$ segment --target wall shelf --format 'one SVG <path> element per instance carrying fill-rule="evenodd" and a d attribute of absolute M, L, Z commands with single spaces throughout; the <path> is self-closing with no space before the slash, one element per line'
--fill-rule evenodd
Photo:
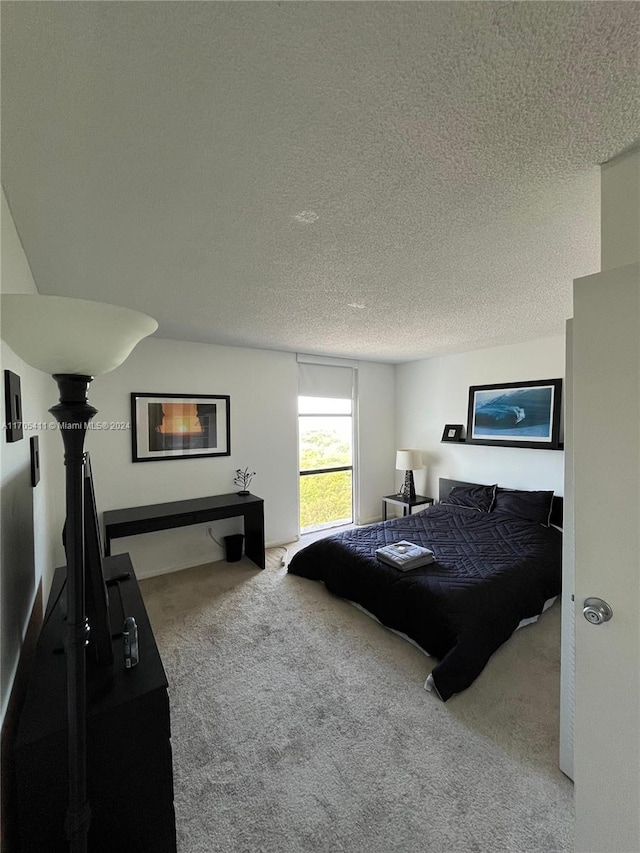
<path fill-rule="evenodd" d="M 458 445 L 465 444 L 483 447 L 505 447 L 505 449 L 530 449 L 556 451 L 564 451 L 564 443 L 560 443 L 558 446 L 550 447 L 533 447 L 527 448 L 527 445 L 512 445 L 507 446 L 499 444 L 487 443 L 481 443 L 473 441 L 469 442 L 465 439 L 461 439 L 457 440 L 441 440 L 440 443 L 447 444 L 453 444 Z"/>

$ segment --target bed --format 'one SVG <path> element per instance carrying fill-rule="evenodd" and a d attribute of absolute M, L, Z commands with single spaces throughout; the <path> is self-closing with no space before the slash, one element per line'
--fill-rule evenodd
<path fill-rule="evenodd" d="M 324 583 L 329 591 L 354 603 L 391 629 L 402 634 L 438 660 L 425 685 L 445 701 L 469 687 L 482 671 L 492 654 L 522 625 L 535 620 L 560 592 L 562 540 L 561 527 L 562 498 L 554 497 L 553 492 L 503 489 L 495 486 L 440 479 L 439 504 L 412 515 L 337 533 L 312 543 L 294 555 L 288 567 L 289 573 Z M 432 550 L 436 560 L 429 565 L 403 572 L 378 560 L 375 549 L 404 539 Z"/>

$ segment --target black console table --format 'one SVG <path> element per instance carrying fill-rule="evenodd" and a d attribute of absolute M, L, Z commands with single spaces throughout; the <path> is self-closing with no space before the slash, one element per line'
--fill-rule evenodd
<path fill-rule="evenodd" d="M 190 525 L 227 518 L 243 516 L 244 520 L 245 555 L 264 570 L 265 564 L 264 500 L 252 494 L 244 495 L 231 493 L 201 498 L 108 511 L 103 514 L 106 554 L 110 554 L 110 547 L 112 539 Z"/>
<path fill-rule="evenodd" d="M 87 789 L 92 815 L 87 845 L 90 853 L 113 853 L 117 851 L 147 851 L 155 853 L 176 853 L 176 842 L 168 685 L 160 657 L 128 553 L 107 558 L 104 565 L 107 578 L 130 572 L 130 577 L 108 586 L 115 661 L 111 667 L 89 666 L 87 676 Z M 64 585 L 66 570 L 63 566 L 55 573 L 15 745 L 18 818 L 22 853 L 69 853 L 64 828 L 68 797 L 67 744 L 66 657 L 62 650 Z M 138 625 L 140 658 L 137 667 L 125 670 L 121 633 L 124 615 L 134 616 Z"/>

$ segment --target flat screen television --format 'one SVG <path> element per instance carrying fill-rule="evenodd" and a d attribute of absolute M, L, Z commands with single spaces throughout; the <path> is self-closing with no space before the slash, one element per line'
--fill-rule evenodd
<path fill-rule="evenodd" d="M 100 532 L 89 453 L 85 453 L 83 484 L 84 510 L 85 599 L 85 610 L 90 630 L 88 639 L 87 658 L 88 663 L 93 662 L 109 667 L 114 661 L 109 608 L 109 600 L 103 567 L 104 554 Z"/>

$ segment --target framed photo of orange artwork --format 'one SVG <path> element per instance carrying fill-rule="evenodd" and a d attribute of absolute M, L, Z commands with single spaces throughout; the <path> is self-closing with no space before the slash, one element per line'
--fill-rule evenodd
<path fill-rule="evenodd" d="M 229 456 L 231 452 L 230 445 L 230 397 L 226 395 L 194 395 L 147 393 L 131 393 L 132 462 L 162 461 L 176 459 Z"/>

